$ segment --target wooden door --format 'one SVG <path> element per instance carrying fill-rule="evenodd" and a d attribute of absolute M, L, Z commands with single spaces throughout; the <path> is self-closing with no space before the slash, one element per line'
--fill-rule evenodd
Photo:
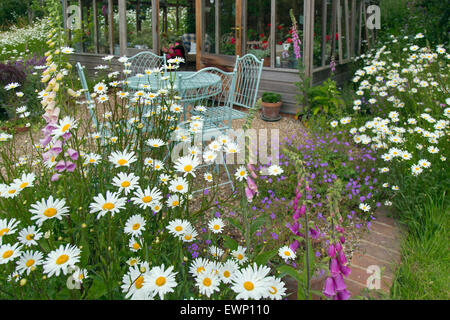
<path fill-rule="evenodd" d="M 197 51 L 196 64 L 198 69 L 211 66 L 220 68 L 227 71 L 232 71 L 234 67 L 236 56 L 243 54 L 243 8 L 245 0 L 196 0 L 196 31 Z"/>

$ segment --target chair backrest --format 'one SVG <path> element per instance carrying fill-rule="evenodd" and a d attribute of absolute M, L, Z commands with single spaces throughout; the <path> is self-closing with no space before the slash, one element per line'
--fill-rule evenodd
<path fill-rule="evenodd" d="M 264 59 L 259 60 L 257 57 L 252 54 L 248 54 L 240 58 L 241 57 L 237 56 L 235 68 L 236 72 L 236 80 L 234 100 L 234 105 L 235 105 L 247 108 L 251 108 L 255 105 L 257 97 L 260 81 Z"/>
<path fill-rule="evenodd" d="M 224 108 L 220 108 L 222 111 L 215 113 L 212 118 L 206 118 L 205 121 L 218 122 L 231 121 L 231 112 L 236 80 L 236 70 L 232 72 L 226 72 L 214 67 L 210 67 L 199 70 L 195 73 L 185 77 L 180 76 L 178 88 L 185 104 L 190 104 L 194 107 L 199 105 L 203 105 L 211 110 L 216 107 L 226 107 Z"/>
<path fill-rule="evenodd" d="M 98 129 L 99 132 L 102 129 L 98 126 L 102 124 L 100 124 L 97 119 L 94 111 L 95 103 L 92 98 L 90 94 L 87 82 L 83 68 L 80 63 L 81 62 L 77 62 L 76 65 L 77 70 L 85 97 L 87 101 L 88 105 L 88 109 L 90 113 L 92 119 Z"/>
<path fill-rule="evenodd" d="M 150 69 L 159 68 L 166 69 L 166 59 L 165 55 L 159 56 L 152 52 L 148 51 L 144 51 L 137 54 L 128 59 L 131 64 L 132 75 L 140 74 L 144 74 L 146 70 Z"/>

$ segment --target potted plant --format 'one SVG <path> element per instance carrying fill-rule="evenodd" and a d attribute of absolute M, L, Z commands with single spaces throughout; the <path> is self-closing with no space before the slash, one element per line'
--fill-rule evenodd
<path fill-rule="evenodd" d="M 264 92 L 262 96 L 262 101 L 261 105 L 262 109 L 262 114 L 261 118 L 266 121 L 279 121 L 281 118 L 280 114 L 279 116 L 280 109 L 282 105 L 281 95 L 277 93 L 269 92 Z"/>

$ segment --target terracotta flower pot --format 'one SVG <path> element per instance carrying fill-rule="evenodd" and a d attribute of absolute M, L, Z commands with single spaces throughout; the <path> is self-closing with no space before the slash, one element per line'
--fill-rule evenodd
<path fill-rule="evenodd" d="M 261 105 L 262 109 L 263 119 L 269 121 L 276 121 L 280 119 L 279 113 L 282 105 L 282 101 L 275 103 L 262 102 Z"/>

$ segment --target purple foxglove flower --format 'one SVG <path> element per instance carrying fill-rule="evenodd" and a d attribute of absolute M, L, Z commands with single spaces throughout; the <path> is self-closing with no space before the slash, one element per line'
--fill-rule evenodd
<path fill-rule="evenodd" d="M 324 295 L 328 297 L 332 297 L 336 295 L 335 284 L 332 278 L 330 277 L 328 277 L 325 281 L 324 287 L 323 291 L 322 291 Z"/>
<path fill-rule="evenodd" d="M 300 209 L 300 215 L 302 215 L 303 216 L 306 212 L 306 206 L 304 205 L 302 205 Z"/>
<path fill-rule="evenodd" d="M 345 237 L 343 236 L 340 237 L 340 241 L 343 245 L 345 242 Z"/>
<path fill-rule="evenodd" d="M 51 180 L 53 182 L 57 181 L 59 179 L 60 175 L 61 174 L 56 173 L 52 175 Z"/>
<path fill-rule="evenodd" d="M 69 172 L 73 172 L 75 170 L 76 166 L 76 164 L 72 162 L 68 161 L 65 165 L 66 165 L 66 170 Z"/>
<path fill-rule="evenodd" d="M 338 252 L 338 259 L 341 265 L 343 265 L 347 264 L 347 260 L 345 254 L 343 250 L 342 250 Z"/>
<path fill-rule="evenodd" d="M 342 244 L 341 246 L 340 242 L 336 242 L 336 249 L 338 252 L 342 251 Z"/>
<path fill-rule="evenodd" d="M 346 289 L 346 285 L 344 280 L 341 274 L 339 272 L 337 275 L 333 277 L 333 278 L 335 285 L 336 291 L 341 291 Z"/>
<path fill-rule="evenodd" d="M 252 202 L 252 201 L 254 194 L 254 193 L 250 188 L 246 187 L 245 188 L 245 194 L 248 201 L 248 202 Z"/>
<path fill-rule="evenodd" d="M 295 234 L 298 232 L 299 228 L 299 223 L 297 222 L 295 222 L 289 229 Z"/>
<path fill-rule="evenodd" d="M 338 260 L 336 258 L 332 258 L 330 264 L 330 271 L 333 277 L 339 274 L 340 272 Z"/>
<path fill-rule="evenodd" d="M 79 156 L 77 151 L 73 149 L 69 148 L 67 151 L 67 153 L 72 160 L 75 161 L 78 159 L 78 155 Z"/>
<path fill-rule="evenodd" d="M 41 145 L 45 147 L 46 146 L 49 144 L 52 139 L 52 136 L 50 135 L 45 135 L 44 138 L 40 139 L 39 141 Z"/>
<path fill-rule="evenodd" d="M 254 166 L 253 165 L 249 163 L 248 165 L 247 163 L 247 168 L 251 175 L 254 179 L 257 179 L 258 177 L 255 172 Z"/>
<path fill-rule="evenodd" d="M 291 250 L 295 252 L 298 248 L 300 244 L 299 243 L 297 240 L 294 240 L 294 241 L 289 247 Z"/>
<path fill-rule="evenodd" d="M 310 231 L 309 229 L 312 239 L 318 239 L 320 235 L 320 230 L 317 229 L 317 230 L 314 228 L 310 228 Z"/>
<path fill-rule="evenodd" d="M 346 290 L 339 291 L 336 296 L 337 300 L 348 300 L 350 297 L 350 293 L 349 291 L 345 289 Z"/>
<path fill-rule="evenodd" d="M 68 140 L 71 136 L 71 133 L 67 131 L 67 132 L 62 135 L 62 137 L 64 141 L 64 142 Z"/>
<path fill-rule="evenodd" d="M 293 217 L 294 220 L 299 220 L 301 216 L 301 212 L 300 209 L 296 209 L 292 217 Z"/>
<path fill-rule="evenodd" d="M 54 144 L 51 149 L 51 151 L 57 155 L 57 154 L 61 153 L 62 149 L 62 145 L 63 145 L 61 140 L 57 140 Z"/>
<path fill-rule="evenodd" d="M 351 270 L 348 266 L 342 265 L 340 265 L 340 270 L 343 275 L 347 277 L 347 276 L 351 274 Z"/>
<path fill-rule="evenodd" d="M 336 257 L 336 253 L 334 244 L 330 244 L 332 245 L 329 245 L 328 250 L 328 256 L 332 258 L 335 258 Z"/>
<path fill-rule="evenodd" d="M 55 170 L 60 171 L 58 172 L 62 172 L 66 169 L 66 165 L 64 161 L 65 160 L 60 160 L 55 166 Z"/>
<path fill-rule="evenodd" d="M 258 193 L 258 188 L 256 184 L 255 183 L 252 178 L 248 177 L 247 180 L 247 185 L 254 193 Z"/>

